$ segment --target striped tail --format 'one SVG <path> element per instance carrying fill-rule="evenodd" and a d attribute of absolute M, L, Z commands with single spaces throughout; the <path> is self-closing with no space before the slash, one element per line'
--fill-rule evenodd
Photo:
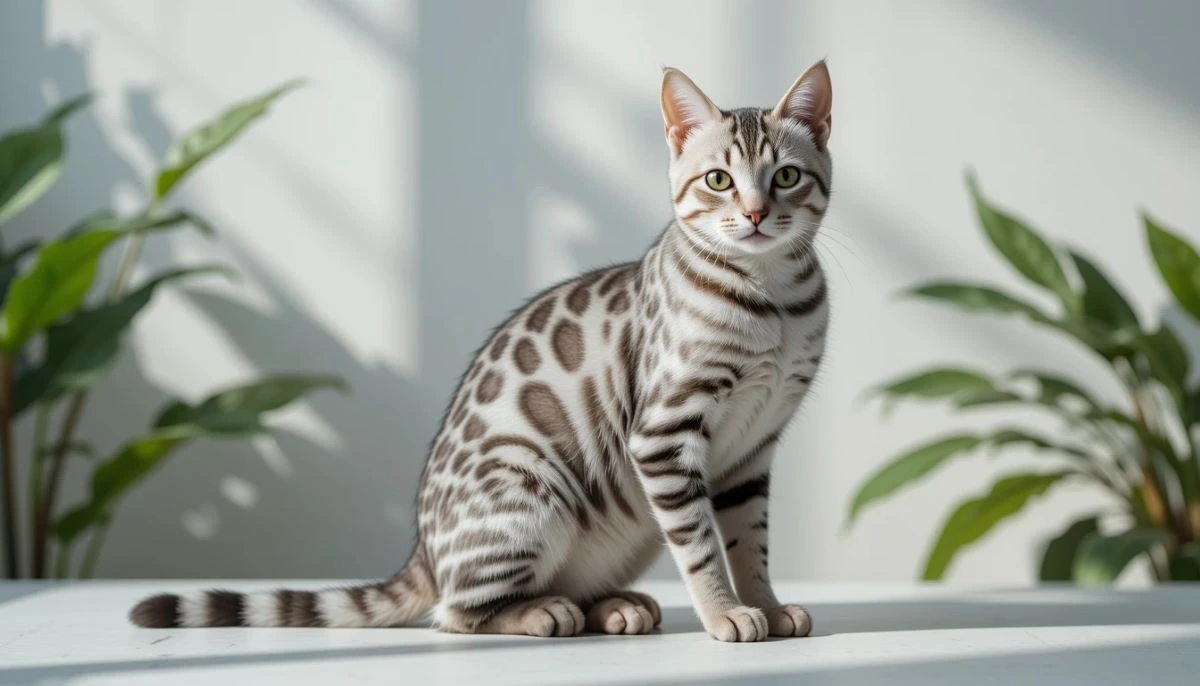
<path fill-rule="evenodd" d="M 415 555 L 399 573 L 386 581 L 359 586 L 323 589 L 318 591 L 282 590 L 248 593 L 219 590 L 200 591 L 183 595 L 161 594 L 144 599 L 131 610 L 129 617 L 134 625 L 149 628 L 211 627 L 384 627 L 401 625 L 421 617 L 435 605 L 437 598 L 435 586 L 419 555 Z"/>

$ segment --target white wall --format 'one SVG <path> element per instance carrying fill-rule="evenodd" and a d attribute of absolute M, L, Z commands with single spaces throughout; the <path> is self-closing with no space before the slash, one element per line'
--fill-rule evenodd
<path fill-rule="evenodd" d="M 527 293 L 588 267 L 637 256 L 669 217 L 657 89 L 662 64 L 684 68 L 722 105 L 769 104 L 813 60 L 828 56 L 835 84 L 835 199 L 822 249 L 834 283 L 833 347 L 816 393 L 785 442 L 774 482 L 772 547 L 776 577 L 909 580 L 916 574 L 933 530 L 952 504 L 984 487 L 987 475 L 1031 462 L 1025 455 L 965 460 L 866 515 L 848 536 L 841 531 L 849 495 L 866 472 L 908 443 L 965 424 L 939 409 L 902 409 L 887 420 L 857 399 L 870 384 L 938 360 L 973 363 L 994 371 L 1033 363 L 1078 374 L 1102 393 L 1115 391 L 1098 366 L 1070 345 L 1018 324 L 970 319 L 892 297 L 899 288 L 936 277 L 971 277 L 1021 287 L 986 248 L 968 208 L 961 176 L 972 165 L 990 194 L 1108 265 L 1153 317 L 1165 301 L 1136 226 L 1135 208 L 1145 207 L 1200 241 L 1195 182 L 1200 176 L 1200 50 L 1190 32 L 1200 19 L 1200 5 L 1187 2 L 996 1 L 616 2 L 91 0 L 0 4 L 0 128 L 32 120 L 51 102 L 87 89 L 100 93 L 95 107 L 70 122 L 71 158 L 60 186 L 7 230 L 17 235 L 58 232 L 93 207 L 137 205 L 151 169 L 172 136 L 231 102 L 298 75 L 311 86 L 286 98 L 262 125 L 188 182 L 180 200 L 210 218 L 221 233 L 215 244 L 184 232 L 154 239 L 142 272 L 180 261 L 227 260 L 245 275 L 238 287 L 208 282 L 163 294 L 138 326 L 125 362 L 97 390 L 82 433 L 106 448 L 142 427 L 167 394 L 192 398 L 260 370 L 323 370 L 345 375 L 355 391 L 348 399 L 326 394 L 284 418 L 276 441 L 199 443 L 184 450 L 127 499 L 99 569 L 108 576 L 378 576 L 400 564 L 412 540 L 412 502 L 424 451 L 454 380 L 483 335 Z M 1035 540 L 1101 500 L 1081 488 L 1067 488 L 1040 503 L 963 556 L 951 571 L 956 582 L 1016 584 L 1033 580 Z M 466 184 L 485 200 L 471 206 L 458 200 Z M 68 501 L 81 492 L 84 470 L 76 468 Z"/>

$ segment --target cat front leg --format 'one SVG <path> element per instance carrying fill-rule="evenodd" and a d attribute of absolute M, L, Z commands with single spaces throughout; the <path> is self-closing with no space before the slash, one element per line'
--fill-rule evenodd
<path fill-rule="evenodd" d="M 694 607 L 708 633 L 718 640 L 729 642 L 764 641 L 768 634 L 767 618 L 761 609 L 740 603 L 733 589 L 726 567 L 713 509 L 702 468 L 708 449 L 708 440 L 701 413 L 682 416 L 660 416 L 641 422 L 631 438 L 629 446 L 639 479 L 689 593 Z"/>
<path fill-rule="evenodd" d="M 768 571 L 768 501 L 770 482 L 770 466 L 778 438 L 771 436 L 736 463 L 730 473 L 719 476 L 715 483 L 711 503 L 718 519 L 724 547 L 738 597 L 742 603 L 764 609 L 767 618 L 770 636 L 808 636 L 812 628 L 812 620 L 806 609 L 798 605 L 780 603 L 772 588 Z"/>

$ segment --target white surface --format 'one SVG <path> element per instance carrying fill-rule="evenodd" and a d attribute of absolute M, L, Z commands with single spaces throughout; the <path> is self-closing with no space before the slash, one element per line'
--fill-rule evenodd
<path fill-rule="evenodd" d="M 567 639 L 444 635 L 425 628 L 373 629 L 229 629 L 147 630 L 128 626 L 124 617 L 131 604 L 147 593 L 195 587 L 197 582 L 116 582 L 66 586 L 0 586 L 0 684 L 224 684 L 487 684 L 792 684 L 815 685 L 881 683 L 897 686 L 1021 684 L 1036 685 L 1194 685 L 1200 669 L 1200 586 L 1129 592 L 1058 589 L 999 591 L 873 585 L 781 584 L 781 597 L 806 603 L 815 617 L 816 635 L 806 639 L 773 640 L 762 644 L 720 644 L 704 635 L 677 585 L 658 581 L 643 587 L 665 605 L 662 633 L 638 637 L 586 635 Z M 216 582 L 230 588 L 263 588 L 261 582 Z M 292 582 L 289 587 L 315 587 L 322 582 Z"/>
<path fill-rule="evenodd" d="M 1200 241 L 1200 40 L 1200 2 L 1008 0 L 833 0 L 729 1 L 258 0 L 238 3 L 203 0 L 0 2 L 0 126 L 34 120 L 49 98 L 92 90 L 100 100 L 69 122 L 71 157 L 53 194 L 4 230 L 6 239 L 64 229 L 96 206 L 136 200 L 169 138 L 231 102 L 295 76 L 309 76 L 310 86 L 287 96 L 261 125 L 185 183 L 182 200 L 211 219 L 222 237 L 213 244 L 186 232 L 154 238 L 146 266 L 228 259 L 245 275 L 244 286 L 198 283 L 160 296 L 137 329 L 130 355 L 89 404 L 81 436 L 106 450 L 145 425 L 167 393 L 194 397 L 258 369 L 314 369 L 345 374 L 355 391 L 348 400 L 325 394 L 289 421 L 278 445 L 204 442 L 188 447 L 123 503 L 99 572 L 117 577 L 367 577 L 396 569 L 409 550 L 417 474 L 452 384 L 483 335 L 530 292 L 581 269 L 637 255 L 668 218 L 666 154 L 657 102 L 661 64 L 683 67 L 720 104 L 772 104 L 808 63 L 827 55 L 834 79 L 835 194 L 823 248 L 832 276 L 833 340 L 815 397 L 780 450 L 770 541 L 775 572 L 788 578 L 906 580 L 914 578 L 937 526 L 958 501 L 985 490 L 988 474 L 1027 467 L 1026 457 L 962 460 L 863 518 L 849 537 L 839 535 L 850 493 L 869 470 L 910 443 L 967 424 L 940 409 L 903 409 L 888 422 L 854 402 L 864 389 L 904 370 L 943 360 L 998 370 L 1035 363 L 1075 374 L 1103 397 L 1117 390 L 1084 353 L 1016 322 L 990 322 L 893 299 L 894 291 L 931 278 L 976 278 L 1020 289 L 1019 281 L 990 254 L 969 210 L 961 172 L 975 166 L 984 189 L 1057 237 L 1083 247 L 1126 285 L 1152 320 L 1165 300 L 1136 223 L 1140 205 Z M 1033 579 L 1037 539 L 1098 503 L 1088 491 L 1069 487 L 1038 502 L 956 562 L 951 578 L 979 583 L 1025 584 Z M 79 461 L 64 506 L 79 498 L 86 470 Z"/>

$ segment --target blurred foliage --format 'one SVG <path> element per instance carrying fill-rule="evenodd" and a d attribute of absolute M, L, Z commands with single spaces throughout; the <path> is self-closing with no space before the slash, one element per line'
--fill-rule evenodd
<path fill-rule="evenodd" d="M 848 522 L 852 524 L 864 509 L 906 488 L 952 460 L 980 450 L 994 451 L 1017 445 L 1033 449 L 1046 462 L 1046 468 L 1006 474 L 981 493 L 964 501 L 949 514 L 933 542 L 921 576 L 927 580 L 941 579 L 956 556 L 1033 501 L 1065 483 L 1081 482 L 1102 490 L 1119 505 L 1116 516 L 1100 519 L 1093 513 L 1080 518 L 1045 544 L 1039 573 L 1042 580 L 1111 584 L 1134 559 L 1145 558 L 1159 581 L 1200 581 L 1200 463 L 1196 435 L 1200 419 L 1200 386 L 1187 383 L 1193 362 L 1170 324 L 1143 321 L 1122 291 L 1100 267 L 1077 251 L 1048 243 L 1037 231 L 987 200 L 969 175 L 968 188 L 985 237 L 1011 268 L 1055 304 L 1049 309 L 990 285 L 943 281 L 915 286 L 907 295 L 977 315 L 1017 317 L 1074 341 L 1081 352 L 1093 355 L 1118 381 L 1126 397 L 1117 405 L 1099 400 L 1083 383 L 1034 366 L 994 377 L 977 369 L 947 366 L 924 369 L 887 382 L 871 392 L 889 406 L 900 401 L 936 401 L 961 411 L 995 408 L 1030 408 L 1060 423 L 1061 430 L 1048 437 L 1019 424 L 986 434 L 962 433 L 938 438 L 905 451 L 867 478 L 851 501 Z M 1151 257 L 1179 308 L 1200 320 L 1200 256 L 1191 244 L 1147 214 L 1140 217 Z"/>
<path fill-rule="evenodd" d="M 217 274 L 233 277 L 233 270 L 223 265 L 196 265 L 166 270 L 129 289 L 142 244 L 152 232 L 191 227 L 210 237 L 215 233 L 208 222 L 189 210 L 164 208 L 177 186 L 192 171 L 236 139 L 250 125 L 265 115 L 278 98 L 298 85 L 295 81 L 238 104 L 172 143 L 150 189 L 150 200 L 143 211 L 123 218 L 108 210 L 97 211 L 58 237 L 9 247 L 0 241 L 0 488 L 2 492 L 6 577 L 48 577 L 52 547 L 56 549 L 55 576 L 90 576 L 121 497 L 155 470 L 184 442 L 203 437 L 245 437 L 267 432 L 263 417 L 321 388 L 344 388 L 342 381 L 332 376 L 295 374 L 265 377 L 214 394 L 195 405 L 177 399 L 167 402 L 145 434 L 130 439 L 107 456 L 74 437 L 89 391 L 117 364 L 126 334 L 161 285 Z M 0 137 L 0 226 L 29 207 L 53 187 L 61 175 L 66 149 L 63 123 L 90 102 L 89 94 L 65 102 L 36 125 Z M 56 502 L 66 468 L 79 456 L 92 469 L 87 496 L 83 502 L 61 513 Z M 33 443 L 22 465 L 13 436 L 13 423 L 28 411 L 34 414 Z M 109 250 L 122 244 L 124 253 L 113 279 L 103 288 L 96 282 L 100 263 Z M 29 470 L 27 532 L 18 531 L 18 472 Z M 71 553 L 74 545 L 86 536 L 89 546 L 80 564 L 73 569 Z M 61 409 L 62 418 L 53 440 L 50 425 Z M 22 565 L 22 538 L 28 541 L 28 565 Z"/>

